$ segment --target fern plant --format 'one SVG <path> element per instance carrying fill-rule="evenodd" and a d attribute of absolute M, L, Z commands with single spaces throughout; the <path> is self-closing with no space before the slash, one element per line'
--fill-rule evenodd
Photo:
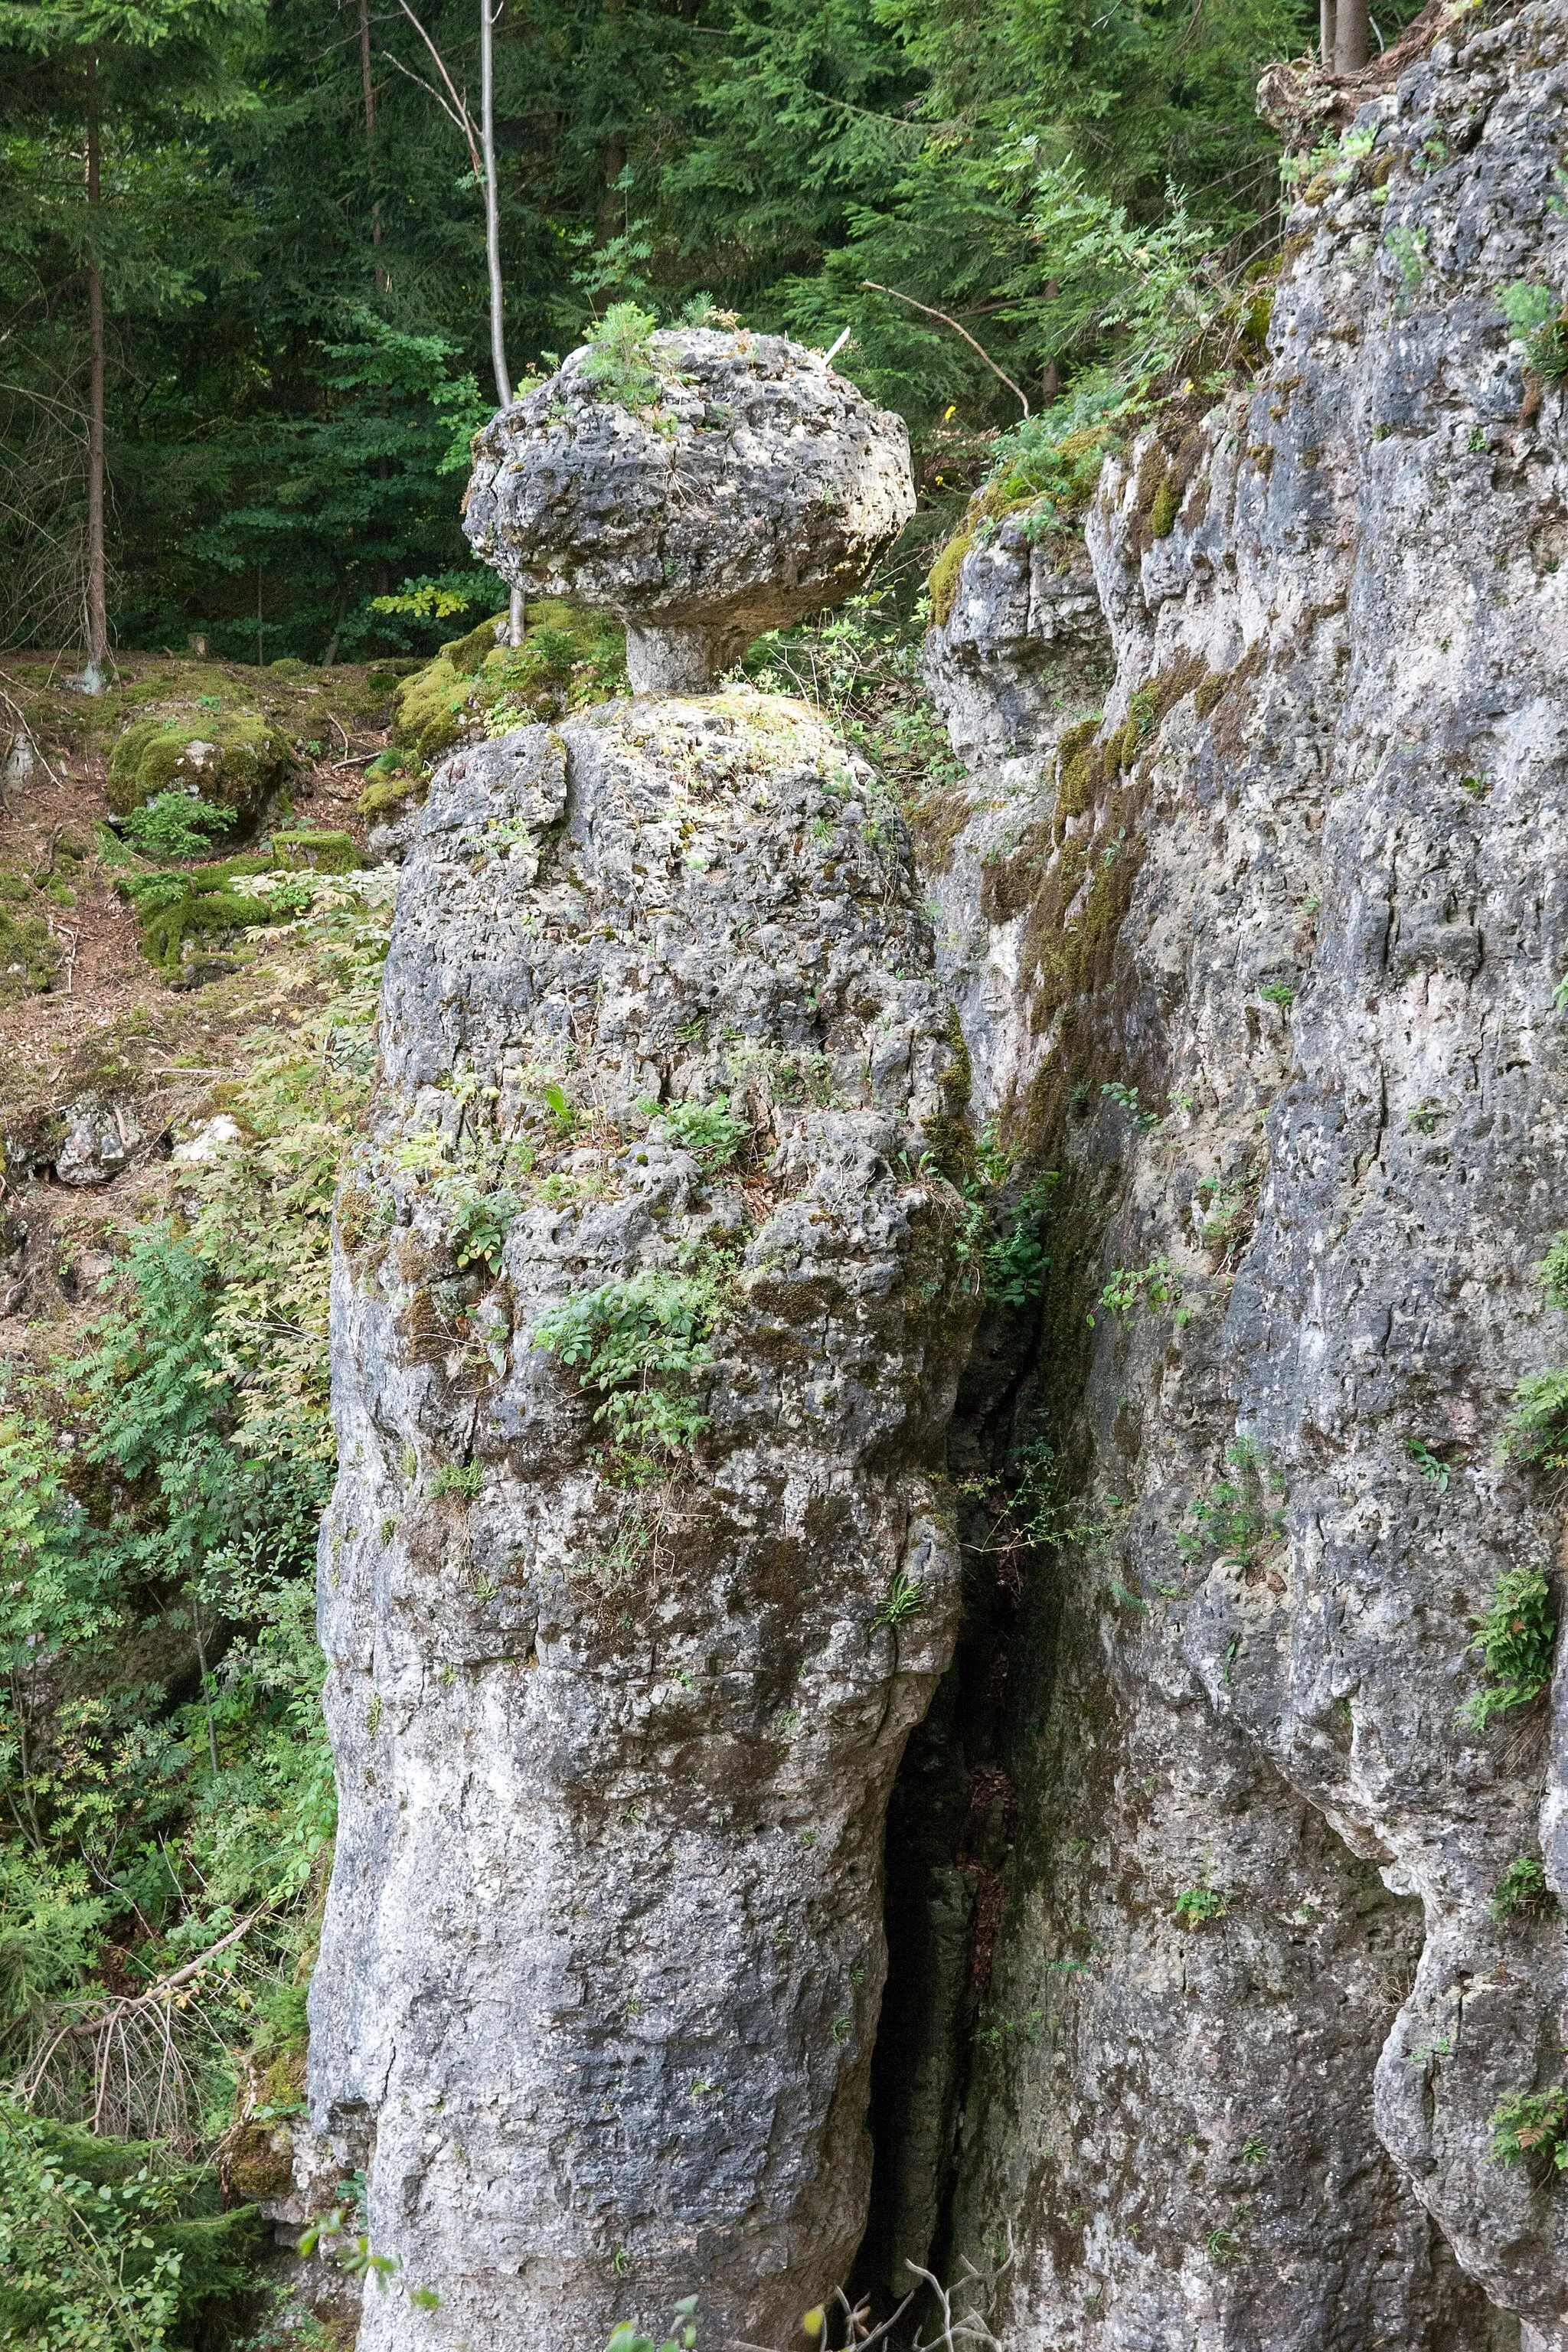
<path fill-rule="evenodd" d="M 708 1340 L 727 1299 L 727 1285 L 713 1276 L 644 1271 L 567 1300 L 541 1320 L 531 1340 L 576 1370 L 581 1383 L 605 1399 L 594 1413 L 595 1423 L 607 1423 L 616 1446 L 689 1451 L 710 1423 L 694 1392 L 694 1384 L 713 1361 Z"/>
<path fill-rule="evenodd" d="M 1477 1635 L 1469 1647 L 1482 1655 L 1488 1685 L 1466 1701 L 1459 1711 L 1461 1720 L 1479 1730 L 1497 1716 L 1534 1701 L 1551 1682 L 1557 1628 L 1557 1613 L 1544 1571 L 1538 1567 L 1510 1570 L 1500 1580 L 1483 1610 L 1472 1618 Z"/>

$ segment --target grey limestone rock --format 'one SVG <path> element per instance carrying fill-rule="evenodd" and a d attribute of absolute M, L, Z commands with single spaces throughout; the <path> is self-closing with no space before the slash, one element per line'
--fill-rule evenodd
<path fill-rule="evenodd" d="M 503 413 L 479 436 L 464 526 L 475 549 L 516 586 L 613 612 L 626 625 L 630 677 L 636 691 L 701 692 L 758 635 L 837 603 L 858 587 L 915 509 L 906 429 L 900 418 L 875 408 L 818 353 L 780 337 L 710 328 L 654 333 L 647 355 L 660 387 L 658 401 L 637 408 L 617 400 L 595 373 L 590 347 L 573 352 L 554 375 Z"/>
<path fill-rule="evenodd" d="M 958 2154 L 955 2240 L 979 2264 L 1010 2231 L 1016 2255 L 989 2305 L 1016 2352 L 1420 2347 L 1420 2352 L 1568 2343 L 1568 2200 L 1560 2175 L 1496 2160 L 1491 2120 L 1502 2100 L 1568 2081 L 1565 1924 L 1556 1909 L 1500 1920 L 1489 1906 L 1517 1857 L 1543 1855 L 1552 1886 L 1568 1889 L 1562 1695 L 1482 1728 L 1460 1712 L 1482 1685 L 1472 1622 L 1514 1567 L 1558 1570 L 1562 1497 L 1499 1446 L 1520 1380 L 1568 1360 L 1568 1322 L 1542 1298 L 1537 1264 L 1568 1213 L 1563 1020 L 1553 992 L 1568 966 L 1568 740 L 1563 723 L 1568 428 L 1561 388 L 1530 378 L 1495 289 L 1531 276 L 1560 288 L 1568 266 L 1562 209 L 1549 200 L 1568 88 L 1568 13 L 1545 5 L 1440 44 L 1364 112 L 1372 152 L 1322 178 L 1290 220 L 1270 332 L 1271 361 L 1249 388 L 1145 438 L 1109 471 L 1087 536 L 1117 672 L 1089 785 L 1068 793 L 1050 761 L 988 911 L 977 868 L 951 920 L 983 950 L 1007 921 L 1011 1001 L 962 998 L 977 1087 L 1059 1171 L 1063 1235 L 1100 1235 L 1076 1279 L 1086 1311 L 1115 1270 L 1143 1280 L 1044 1398 L 1095 1534 L 1049 1570 L 1020 1667 L 1011 1904 Z M 966 560 L 956 607 L 980 633 L 963 674 L 1005 679 L 989 737 L 983 715 L 961 714 L 955 738 L 982 770 L 1050 679 L 1019 646 L 1022 562 L 977 550 Z M 1205 1921 L 1179 1898 L 1212 1890 L 1226 1907 Z"/>
<path fill-rule="evenodd" d="M 384 1076 L 364 1160 L 341 1200 L 331 1345 L 342 1470 L 321 1542 L 321 1612 L 342 1821 L 311 2006 L 310 2103 L 317 2128 L 368 2167 L 371 2242 L 400 2267 L 364 2304 L 362 2346 L 601 2352 L 612 2325 L 699 2294 L 710 2331 L 780 2344 L 847 2272 L 863 2225 L 869 2171 L 866 2085 L 883 1979 L 881 1822 L 899 1756 L 952 1650 L 959 1566 L 942 1475 L 944 1430 L 975 1310 L 960 1198 L 927 1161 L 963 1105 L 964 1077 L 897 814 L 803 707 L 742 690 L 701 701 L 624 702 L 460 752 L 437 772 L 404 870 L 383 1003 Z M 606 1389 L 540 1340 L 564 1309 L 634 1348 Z M 658 1412 L 688 1415 L 673 1444 L 649 1435 Z"/>

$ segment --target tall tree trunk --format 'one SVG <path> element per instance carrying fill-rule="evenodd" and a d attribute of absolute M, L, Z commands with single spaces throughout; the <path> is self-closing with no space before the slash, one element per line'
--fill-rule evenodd
<path fill-rule="evenodd" d="M 373 247 L 380 248 L 383 232 L 380 197 L 377 192 L 376 118 L 368 0 L 359 0 L 358 11 L 363 110 L 372 196 L 372 227 Z M 377 292 L 386 292 L 390 282 L 377 252 L 374 264 L 374 282 Z"/>
<path fill-rule="evenodd" d="M 489 290 L 492 363 L 499 402 L 503 408 L 510 404 L 511 391 L 505 349 L 503 296 L 500 250 L 498 183 L 493 123 L 493 32 L 495 17 L 490 0 L 479 0 L 481 47 L 481 141 L 484 172 L 487 259 Z M 514 647 L 522 644 L 525 628 L 525 605 L 521 589 L 511 588 L 509 605 L 509 640 Z"/>
<path fill-rule="evenodd" d="M 1320 49 L 1321 68 L 1326 74 L 1336 71 L 1336 0 L 1320 0 Z"/>
<path fill-rule="evenodd" d="M 105 536 L 105 344 L 101 274 L 99 255 L 99 213 L 100 205 L 100 128 L 96 52 L 89 51 L 87 60 L 87 106 L 88 284 L 90 360 L 88 446 L 88 487 L 86 616 L 87 656 L 83 677 L 84 690 L 94 695 L 104 690 L 108 660 Z"/>
<path fill-rule="evenodd" d="M 498 396 L 501 407 L 510 404 L 511 395 L 504 341 L 504 315 L 499 236 L 499 205 L 493 126 L 493 16 L 489 0 L 479 0 L 481 39 L 481 137 L 485 191 L 487 257 L 489 287 L 491 356 Z"/>
<path fill-rule="evenodd" d="M 1335 16 L 1334 68 L 1336 74 L 1342 77 L 1359 72 L 1367 65 L 1370 50 L 1369 0 L 1336 0 Z"/>

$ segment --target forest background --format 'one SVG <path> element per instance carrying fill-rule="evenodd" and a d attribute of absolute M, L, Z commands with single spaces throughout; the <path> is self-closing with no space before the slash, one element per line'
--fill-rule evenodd
<path fill-rule="evenodd" d="M 79 636 L 93 269 L 102 286 L 111 640 L 180 648 L 198 630 L 227 658 L 331 660 L 432 648 L 461 599 L 489 608 L 494 585 L 468 562 L 458 521 L 468 435 L 491 407 L 482 184 L 442 78 L 479 112 L 479 0 L 0 0 L 0 644 L 73 644 Z M 1190 286 L 1256 254 L 1278 209 L 1278 142 L 1254 109 L 1259 67 L 1310 47 L 1317 20 L 1294 0 L 504 0 L 494 28 L 500 228 L 510 372 L 524 382 L 619 300 L 670 320 L 696 296 L 824 347 L 851 331 L 838 365 L 910 422 L 927 500 L 972 486 L 984 436 L 1051 403 L 1140 331 L 1192 328 Z M 445 582 L 445 614 L 391 613 L 375 603 L 416 580 Z M 1414 6 L 1378 9 L 1374 37 L 1388 41 Z M 948 312 L 987 359 L 920 303 Z M 89 186 L 89 122 L 101 159 Z"/>

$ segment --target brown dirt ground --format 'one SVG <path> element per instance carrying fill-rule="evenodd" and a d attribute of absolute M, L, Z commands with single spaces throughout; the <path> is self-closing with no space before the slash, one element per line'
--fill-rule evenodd
<path fill-rule="evenodd" d="M 245 968 L 190 990 L 172 990 L 142 953 L 135 912 L 115 894 L 111 871 L 92 854 L 69 874 L 76 904 L 47 910 L 68 960 L 52 989 L 0 1004 L 0 1360 L 57 1352 L 65 1327 L 89 1319 L 98 1277 L 109 1268 L 115 1234 L 167 1192 L 163 1163 L 172 1129 L 198 1112 L 214 1085 L 233 1073 L 233 1042 L 260 1021 L 310 1009 L 288 999 L 288 973 L 264 943 Z M 109 810 L 103 789 L 113 737 L 139 707 L 91 709 L 39 687 L 52 666 L 47 655 L 0 660 L 0 759 L 20 708 L 44 755 L 26 783 L 0 795 L 0 868 L 41 874 L 61 833 L 87 845 Z M 300 740 L 309 727 L 330 739 L 331 753 L 304 757 L 291 794 L 295 816 L 364 837 L 355 809 L 365 763 L 388 742 L 389 708 L 376 709 L 364 667 L 310 672 L 275 687 L 268 674 L 236 666 L 220 666 L 238 698 L 259 681 L 275 709 L 286 687 Z M 95 1086 L 132 1100 L 150 1143 L 135 1165 L 107 1184 L 63 1186 L 37 1159 L 37 1135 L 47 1117 Z M 133 688 L 155 677 L 161 705 L 179 702 L 180 665 L 154 656 L 122 656 L 121 671 Z"/>

